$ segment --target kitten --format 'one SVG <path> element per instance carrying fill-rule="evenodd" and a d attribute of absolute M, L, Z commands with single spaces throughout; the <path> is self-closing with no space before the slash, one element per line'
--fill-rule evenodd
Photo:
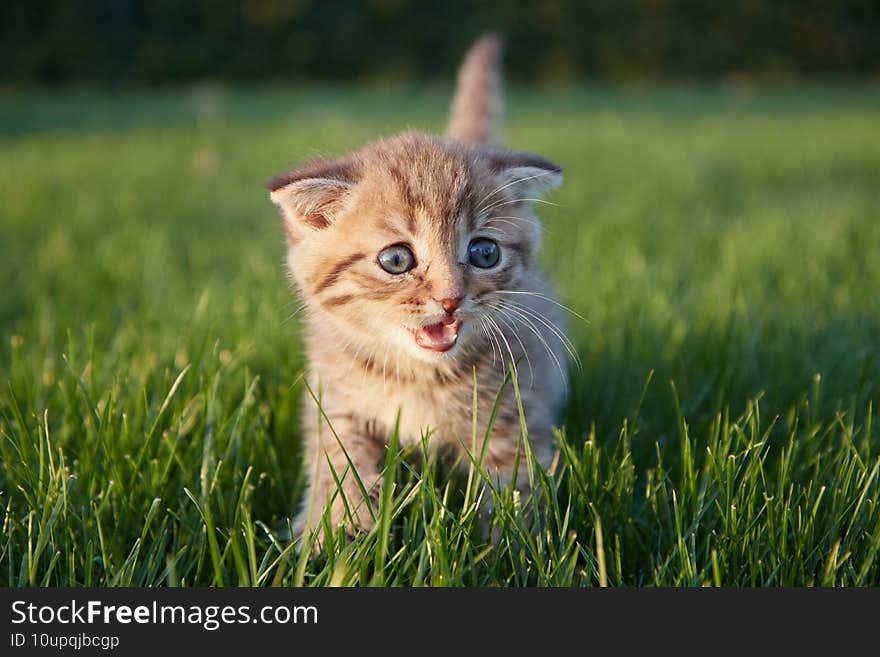
<path fill-rule="evenodd" d="M 371 528 L 370 504 L 375 505 L 385 447 L 397 423 L 401 445 L 417 443 L 426 433 L 431 447 L 449 445 L 478 454 L 482 445 L 472 446 L 474 374 L 477 378 L 479 438 L 485 433 L 498 390 L 511 362 L 516 369 L 531 448 L 541 464 L 548 467 L 553 451 L 551 424 L 566 387 L 566 340 L 557 302 L 536 266 L 541 227 L 531 211 L 532 202 L 561 182 L 561 168 L 540 156 L 492 145 L 492 131 L 500 106 L 499 40 L 487 35 L 474 45 L 462 65 L 446 137 L 409 132 L 376 141 L 342 158 L 314 160 L 269 182 L 270 197 L 279 209 L 288 244 L 288 269 L 306 309 L 307 380 L 325 415 L 307 392 L 303 423 L 309 484 L 306 502 L 294 526 L 300 533 L 318 524 L 328 503 L 333 524 L 344 523 L 349 532 Z M 518 409 L 512 385 L 506 387 L 483 461 L 488 474 L 501 484 L 509 483 L 518 461 L 517 488 L 528 491 Z M 370 498 L 365 500 L 351 468 L 355 469 Z"/>

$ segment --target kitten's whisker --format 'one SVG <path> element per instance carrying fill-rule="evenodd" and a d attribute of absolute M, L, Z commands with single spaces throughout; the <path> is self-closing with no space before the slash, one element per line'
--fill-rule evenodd
<path fill-rule="evenodd" d="M 495 329 L 489 324 L 489 318 L 487 315 L 483 315 L 483 321 L 490 339 L 493 351 L 493 368 L 496 363 L 495 359 L 496 347 L 497 345 L 498 363 L 500 372 L 503 377 L 505 371 L 503 359 L 503 349 L 495 333 Z"/>
<path fill-rule="evenodd" d="M 492 317 L 486 316 L 486 319 L 494 326 L 496 330 L 498 335 L 504 343 L 508 353 L 510 357 L 510 363 L 513 368 L 515 375 L 518 371 L 516 360 L 513 355 L 513 353 L 509 343 L 498 325 Z"/>
<path fill-rule="evenodd" d="M 352 344 L 353 338 L 349 337 L 337 351 L 337 356 L 334 364 L 338 366 L 339 362 L 342 357 L 347 351 Z"/>
<path fill-rule="evenodd" d="M 582 367 L 574 345 L 564 333 L 559 328 L 552 324 L 546 316 L 527 306 L 508 301 L 501 303 L 511 311 L 515 309 L 521 313 L 529 316 L 540 322 L 551 331 L 553 335 L 557 337 L 563 345 L 570 356 L 576 363 L 579 369 Z"/>
<path fill-rule="evenodd" d="M 565 369 L 561 362 L 547 342 L 546 340 L 532 324 L 524 322 L 525 326 L 538 338 L 545 350 L 551 358 L 560 376 L 560 378 L 567 390 L 568 384 L 568 378 L 566 375 Z"/>
<path fill-rule="evenodd" d="M 506 373 L 505 358 L 504 351 L 499 334 L 498 328 L 491 323 L 490 317 L 487 316 L 486 320 L 494 340 L 498 349 L 498 360 L 499 372 L 503 377 Z"/>
<path fill-rule="evenodd" d="M 491 218 L 483 223 L 481 226 L 486 227 L 494 223 L 505 223 L 518 228 L 519 226 L 513 222 L 505 219 L 499 218 Z"/>
<path fill-rule="evenodd" d="M 386 343 L 386 347 L 384 356 L 383 361 L 383 371 L 382 369 L 383 377 L 383 394 L 387 399 L 387 387 L 386 370 L 387 364 L 388 352 L 390 345 L 390 341 Z"/>
<path fill-rule="evenodd" d="M 284 302 L 284 306 L 285 312 L 295 307 L 300 307 L 306 303 L 306 299 L 297 296 L 293 296 L 288 299 Z"/>
<path fill-rule="evenodd" d="M 359 362 L 358 358 L 361 351 L 364 345 L 363 344 L 359 344 L 357 349 L 351 358 L 351 361 L 348 369 L 346 373 L 346 380 L 350 375 L 352 370 L 355 364 Z"/>
<path fill-rule="evenodd" d="M 543 228 L 543 224 L 538 220 L 529 218 L 512 215 L 503 215 L 499 216 L 492 216 L 488 219 L 491 221 L 498 219 L 514 220 L 523 221 L 534 225 L 540 228 Z"/>
<path fill-rule="evenodd" d="M 562 365 L 558 358 L 544 337 L 534 324 L 525 316 L 521 316 L 519 319 L 538 339 L 554 362 L 558 370 L 563 381 L 567 384 L 567 379 Z M 500 306 L 492 305 L 493 308 L 500 312 L 505 312 L 504 308 Z M 511 309 L 507 309 L 508 313 Z"/>
<path fill-rule="evenodd" d="M 377 354 L 377 350 L 373 349 L 370 354 L 369 358 L 367 359 L 368 365 L 363 368 L 362 383 L 363 386 L 366 386 L 366 377 L 367 373 L 375 367 L 376 356 Z"/>
<path fill-rule="evenodd" d="M 510 330 L 513 336 L 518 342 L 525 357 L 529 368 L 530 377 L 529 384 L 529 389 L 531 389 L 534 379 L 534 372 L 528 352 L 515 326 L 512 322 L 513 318 L 502 310 L 502 314 L 498 315 L 497 319 L 501 320 Z"/>
<path fill-rule="evenodd" d="M 284 319 L 281 323 L 282 326 L 294 319 L 299 313 L 306 309 L 308 304 L 305 301 L 298 306 L 294 312 Z"/>
<path fill-rule="evenodd" d="M 531 307 L 511 301 L 506 301 L 502 302 L 506 307 L 519 309 L 522 312 L 540 321 L 558 337 L 562 341 L 573 350 L 575 349 L 574 345 L 562 331 L 544 314 Z"/>
<path fill-rule="evenodd" d="M 518 230 L 522 230 L 522 226 L 519 224 L 510 220 L 509 216 L 502 216 L 498 217 L 492 217 L 482 223 L 481 228 L 485 230 L 492 230 L 497 231 L 506 236 L 505 232 L 502 228 L 492 225 L 502 223 L 512 226 Z M 541 222 L 518 217 L 512 217 L 512 218 L 521 220 L 533 226 L 535 230 L 541 233 L 551 233 Z"/>
<path fill-rule="evenodd" d="M 491 226 L 484 224 L 481 228 L 482 233 L 483 231 L 488 236 L 492 237 L 494 236 L 503 239 L 509 236 L 509 233 L 502 228 L 495 226 Z"/>
<path fill-rule="evenodd" d="M 492 349 L 493 357 L 493 361 L 492 365 L 495 366 L 496 360 L 496 355 L 494 342 L 492 342 L 491 337 L 486 326 L 484 319 L 481 316 L 478 320 L 481 330 L 488 339 L 490 345 Z"/>
<path fill-rule="evenodd" d="M 525 197 L 523 198 L 511 199 L 498 201 L 479 210 L 478 214 L 500 207 L 507 205 L 524 202 L 530 202 L 543 203 L 549 205 L 558 207 L 559 204 L 548 201 L 538 198 Z"/>
<path fill-rule="evenodd" d="M 486 318 L 490 333 L 498 349 L 499 358 L 498 359 L 498 367 L 500 375 L 503 377 L 506 371 L 504 357 L 504 350 L 499 339 L 498 329 L 490 323 L 489 317 Z"/>
<path fill-rule="evenodd" d="M 365 342 L 359 345 L 349 369 L 349 375 L 353 366 L 356 365 L 363 370 L 364 375 L 362 379 L 365 383 L 365 373 L 370 362 L 372 355 L 371 353 L 365 353 L 364 357 L 360 356 L 361 351 L 367 346 Z"/>
<path fill-rule="evenodd" d="M 537 297 L 553 304 L 561 308 L 584 322 L 588 325 L 590 324 L 589 320 L 584 317 L 574 310 L 549 296 L 543 294 L 527 291 L 501 290 L 494 290 L 495 293 L 503 294 L 522 295 Z"/>
<path fill-rule="evenodd" d="M 533 175 L 521 178 L 504 184 L 498 187 L 486 195 L 479 203 L 479 205 L 484 203 L 497 193 L 513 185 L 550 174 L 556 172 L 548 171 L 543 171 L 543 172 Z"/>

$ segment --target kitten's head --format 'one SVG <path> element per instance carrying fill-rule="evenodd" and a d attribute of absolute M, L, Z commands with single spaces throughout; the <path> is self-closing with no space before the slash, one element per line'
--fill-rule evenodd
<path fill-rule="evenodd" d="M 310 311 L 328 318 L 353 343 L 372 349 L 399 350 L 427 363 L 456 354 L 483 342 L 485 318 L 496 314 L 493 304 L 503 300 L 502 291 L 516 290 L 533 268 L 540 239 L 540 226 L 530 212 L 531 202 L 561 182 L 561 168 L 536 155 L 480 145 L 469 145 L 416 133 L 406 133 L 372 144 L 346 157 L 313 161 L 270 182 L 271 199 L 280 209 L 289 246 L 288 261 L 290 272 Z"/>

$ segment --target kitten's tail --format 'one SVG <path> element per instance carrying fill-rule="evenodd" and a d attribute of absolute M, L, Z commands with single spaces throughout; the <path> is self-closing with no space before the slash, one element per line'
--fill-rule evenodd
<path fill-rule="evenodd" d="M 456 92 L 452 104 L 450 117 L 446 132 L 449 137 L 467 143 L 474 144 L 495 141 L 496 120 L 500 117 L 502 107 L 500 62 L 501 56 L 501 40 L 497 35 L 489 33 L 479 38 L 469 51 L 459 71 Z"/>

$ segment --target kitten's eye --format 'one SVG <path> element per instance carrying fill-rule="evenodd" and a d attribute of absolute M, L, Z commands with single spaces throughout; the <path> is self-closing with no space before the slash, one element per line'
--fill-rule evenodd
<path fill-rule="evenodd" d="M 484 268 L 491 268 L 498 264 L 500 257 L 500 249 L 497 243 L 491 239 L 483 238 L 476 238 L 469 243 L 468 250 L 468 255 L 470 263 L 475 267 Z"/>
<path fill-rule="evenodd" d="M 415 258 L 412 252 L 408 247 L 399 244 L 390 246 L 379 252 L 377 260 L 380 266 L 387 272 L 395 275 L 404 273 L 415 267 Z"/>

